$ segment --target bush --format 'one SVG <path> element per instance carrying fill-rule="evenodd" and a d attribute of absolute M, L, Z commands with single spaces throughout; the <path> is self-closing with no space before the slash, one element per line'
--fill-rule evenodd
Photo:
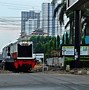
<path fill-rule="evenodd" d="M 82 60 L 78 61 L 74 60 L 65 60 L 64 64 L 66 68 L 66 65 L 70 65 L 70 68 L 89 68 L 89 60 Z"/>

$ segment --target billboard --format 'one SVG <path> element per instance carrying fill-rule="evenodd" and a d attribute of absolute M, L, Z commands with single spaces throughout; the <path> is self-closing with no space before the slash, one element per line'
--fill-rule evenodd
<path fill-rule="evenodd" d="M 74 54 L 74 46 L 62 46 L 62 55 L 67 56 L 73 56 Z M 89 54 L 89 46 L 80 46 L 80 55 L 83 56 L 88 56 Z"/>
<path fill-rule="evenodd" d="M 80 0 L 67 0 L 67 10 L 71 7 Z"/>
<path fill-rule="evenodd" d="M 74 46 L 62 46 L 62 55 L 68 55 L 73 56 L 74 54 Z"/>
<path fill-rule="evenodd" d="M 33 58 L 44 58 L 44 53 L 36 53 L 32 55 L 35 57 Z"/>
<path fill-rule="evenodd" d="M 80 55 L 83 55 L 88 56 L 89 54 L 89 46 L 80 46 Z"/>

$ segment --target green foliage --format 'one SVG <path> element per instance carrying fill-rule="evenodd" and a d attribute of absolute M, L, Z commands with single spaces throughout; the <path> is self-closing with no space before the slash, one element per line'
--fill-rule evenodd
<path fill-rule="evenodd" d="M 66 44 L 69 44 L 69 39 L 67 31 L 66 34 Z"/>
<path fill-rule="evenodd" d="M 60 38 L 58 34 L 57 36 L 57 49 L 61 48 L 60 47 Z"/>
<path fill-rule="evenodd" d="M 74 60 L 74 57 L 65 57 L 65 60 L 68 61 Z"/>
<path fill-rule="evenodd" d="M 61 3 L 59 3 L 56 7 L 54 11 L 54 16 L 55 18 L 58 13 L 59 16 L 59 21 L 60 25 L 64 24 L 64 16 L 66 9 L 66 0 L 62 0 Z M 51 1 L 54 2 L 54 0 Z M 59 11 L 60 9 L 60 13 Z"/>
<path fill-rule="evenodd" d="M 65 39 L 64 41 L 64 36 L 63 34 L 62 41 L 62 45 L 64 45 Z"/>
<path fill-rule="evenodd" d="M 83 36 L 82 39 L 82 43 L 84 46 L 85 42 L 85 36 Z"/>
<path fill-rule="evenodd" d="M 82 60 L 78 61 L 74 60 L 65 60 L 64 65 L 65 63 L 65 68 L 66 66 L 66 65 L 70 65 L 71 68 L 76 68 L 74 67 L 83 68 L 89 68 L 89 60 Z"/>
<path fill-rule="evenodd" d="M 60 38 L 58 35 L 56 39 L 56 37 L 45 36 L 47 37 L 43 36 L 32 36 L 30 39 L 30 41 L 34 42 L 33 43 L 33 47 L 34 53 L 44 53 L 45 55 L 45 57 L 50 57 L 51 56 L 51 52 L 54 50 L 58 50 L 60 46 L 59 47 L 60 43 Z"/>

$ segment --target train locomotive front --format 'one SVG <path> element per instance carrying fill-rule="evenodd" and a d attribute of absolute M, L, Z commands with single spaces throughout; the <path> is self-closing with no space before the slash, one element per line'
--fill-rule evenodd
<path fill-rule="evenodd" d="M 35 59 L 33 57 L 33 43 L 32 42 L 28 42 L 24 41 L 25 42 L 20 41 L 20 42 L 13 43 L 3 48 L 3 59 L 5 63 L 5 68 L 8 69 L 12 69 L 13 70 L 14 69 L 20 71 L 31 71 L 31 69 L 33 69 L 36 63 Z"/>

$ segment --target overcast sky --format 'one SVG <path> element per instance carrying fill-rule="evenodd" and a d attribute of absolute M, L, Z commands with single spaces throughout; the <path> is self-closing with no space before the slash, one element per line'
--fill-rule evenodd
<path fill-rule="evenodd" d="M 53 0 L 0 0 L 0 53 L 2 50 L 2 48 L 12 42 L 15 42 L 18 38 L 20 34 L 21 30 L 20 27 L 21 29 L 20 25 L 21 27 L 20 22 L 21 24 L 20 19 L 21 15 L 21 11 L 27 11 L 32 10 L 39 11 L 41 10 L 41 6 L 43 2 L 50 2 Z"/>

